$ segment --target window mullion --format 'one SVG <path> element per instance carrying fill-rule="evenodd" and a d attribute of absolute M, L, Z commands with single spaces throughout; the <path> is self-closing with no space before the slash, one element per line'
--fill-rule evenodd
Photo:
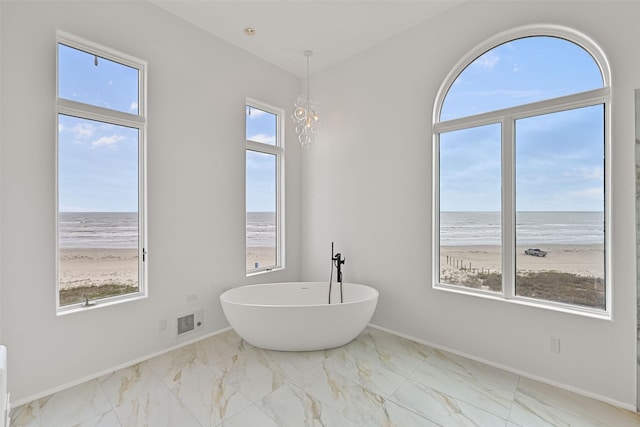
<path fill-rule="evenodd" d="M 105 108 L 82 103 L 65 99 L 57 98 L 57 111 L 61 114 L 97 121 L 112 123 L 118 125 L 130 127 L 141 128 L 145 122 L 145 118 L 142 116 L 125 113 Z"/>
<path fill-rule="evenodd" d="M 515 124 L 513 116 L 505 116 L 502 121 L 502 210 L 501 214 L 502 228 L 502 291 L 505 298 L 509 299 L 515 297 L 515 212 Z"/>

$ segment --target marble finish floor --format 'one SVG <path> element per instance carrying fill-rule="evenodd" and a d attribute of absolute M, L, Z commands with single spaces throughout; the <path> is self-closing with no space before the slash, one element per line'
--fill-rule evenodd
<path fill-rule="evenodd" d="M 242 340 L 231 330 L 16 408 L 12 413 L 12 426 L 47 427 L 164 427 L 202 427 L 206 426 L 249 427 L 306 426 L 365 427 L 396 426 L 403 427 L 460 426 L 519 427 L 552 426 L 640 426 L 640 415 L 531 380 L 514 374 L 445 352 L 369 327 L 355 340 L 342 348 L 315 352 L 276 352 L 257 349 Z"/>

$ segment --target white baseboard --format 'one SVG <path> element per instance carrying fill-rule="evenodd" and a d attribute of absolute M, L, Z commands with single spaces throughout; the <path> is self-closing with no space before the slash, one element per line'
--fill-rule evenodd
<path fill-rule="evenodd" d="M 133 360 L 128 361 L 108 369 L 78 379 L 19 400 L 11 403 L 11 407 L 15 408 L 33 401 L 67 389 L 83 383 L 89 381 L 93 380 L 118 370 L 123 369 L 169 352 L 208 338 L 225 332 L 231 329 L 231 327 L 227 327 L 207 334 L 198 336 L 190 340 L 182 342 L 176 345 Z"/>
<path fill-rule="evenodd" d="M 543 383 L 568 391 L 590 398 L 627 410 L 637 412 L 637 407 L 633 405 L 575 387 L 517 369 L 497 363 L 469 354 L 424 340 L 380 326 L 370 323 L 369 326 L 416 342 L 472 360 L 487 365 L 500 369 Z"/>

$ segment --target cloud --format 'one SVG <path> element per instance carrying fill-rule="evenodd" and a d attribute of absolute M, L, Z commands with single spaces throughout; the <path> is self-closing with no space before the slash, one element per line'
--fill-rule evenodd
<path fill-rule="evenodd" d="M 249 136 L 247 139 L 252 141 L 264 143 L 272 145 L 275 145 L 275 136 L 271 135 L 261 134 L 256 134 L 258 135 Z"/>
<path fill-rule="evenodd" d="M 565 174 L 566 177 L 575 178 L 582 180 L 591 180 L 604 181 L 604 171 L 603 167 L 589 167 L 585 166 L 583 167 L 575 168 Z"/>
<path fill-rule="evenodd" d="M 489 51 L 476 59 L 472 64 L 480 68 L 491 71 L 496 65 L 500 61 L 500 57 L 493 51 Z"/>
<path fill-rule="evenodd" d="M 94 132 L 96 128 L 93 124 L 85 122 L 76 123 L 71 129 L 74 139 L 88 139 L 92 137 Z"/>
<path fill-rule="evenodd" d="M 130 106 L 130 111 L 137 111 L 138 109 L 138 102 L 134 101 L 133 101 Z"/>
<path fill-rule="evenodd" d="M 505 96 L 509 98 L 539 98 L 543 92 L 538 89 L 522 90 L 518 90 L 496 89 L 498 90 L 479 91 L 474 94 L 486 97 L 501 96 Z"/>
<path fill-rule="evenodd" d="M 571 191 L 568 193 L 570 197 L 586 198 L 599 200 L 603 200 L 604 196 L 604 192 L 603 187 L 600 186 L 596 187 L 586 188 L 581 190 Z"/>
<path fill-rule="evenodd" d="M 91 146 L 92 148 L 105 147 L 112 149 L 117 149 L 117 143 L 122 140 L 127 139 L 123 136 L 119 135 L 113 135 L 111 136 L 104 136 L 94 141 L 92 141 Z"/>

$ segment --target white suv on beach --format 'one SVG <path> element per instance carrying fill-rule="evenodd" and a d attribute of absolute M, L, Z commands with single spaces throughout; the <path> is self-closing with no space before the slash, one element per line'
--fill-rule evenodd
<path fill-rule="evenodd" d="M 547 253 L 547 252 L 537 248 L 531 249 L 533 248 L 530 248 L 524 251 L 524 253 L 528 255 L 536 256 L 541 257 L 545 257 Z"/>

